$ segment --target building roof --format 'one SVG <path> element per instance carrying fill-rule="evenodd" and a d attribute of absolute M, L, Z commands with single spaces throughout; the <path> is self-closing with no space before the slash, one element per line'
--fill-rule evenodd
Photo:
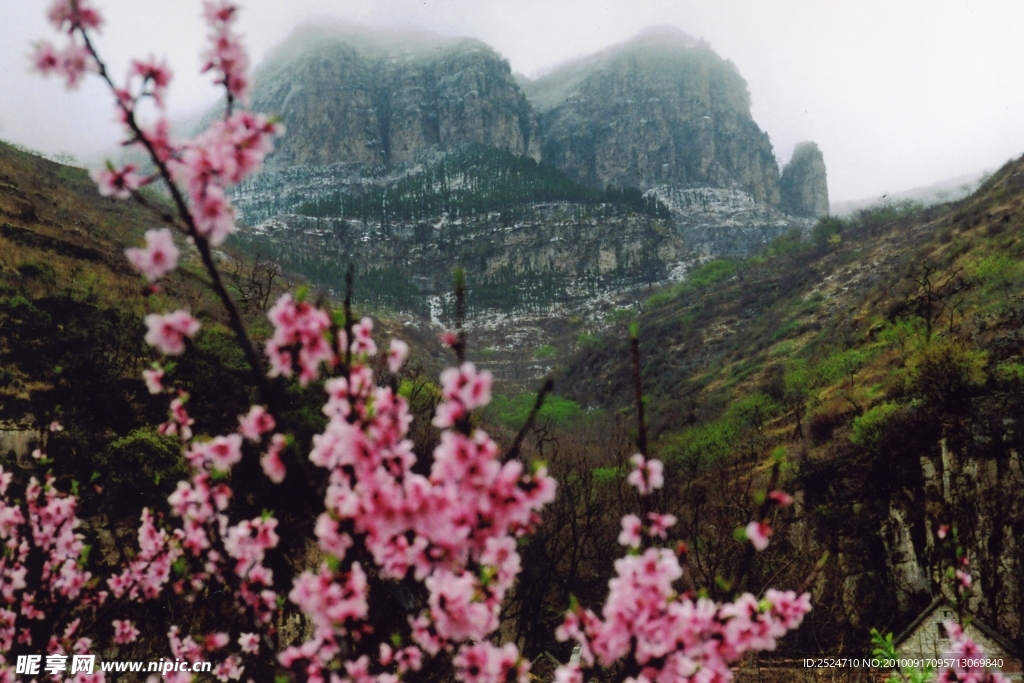
<path fill-rule="evenodd" d="M 909 626 L 894 639 L 894 647 L 898 646 L 910 637 L 931 614 L 940 606 L 947 606 L 955 610 L 957 606 L 944 596 L 940 595 L 934 599 L 930 605 L 925 608 Z M 977 628 L 980 632 L 1000 646 L 1006 653 L 1014 657 L 1020 657 L 1012 641 L 969 612 L 970 626 Z"/>

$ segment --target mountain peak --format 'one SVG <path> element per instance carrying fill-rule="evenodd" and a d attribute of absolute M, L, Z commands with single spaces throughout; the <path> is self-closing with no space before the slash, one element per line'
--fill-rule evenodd
<path fill-rule="evenodd" d="M 305 54 L 320 51 L 331 45 L 347 45 L 366 58 L 432 58 L 448 52 L 479 49 L 494 53 L 492 48 L 478 39 L 464 36 L 447 36 L 427 30 L 412 27 L 374 26 L 328 18 L 304 23 L 296 27 L 283 43 L 271 51 L 264 60 L 260 68 L 291 61 Z"/>
<path fill-rule="evenodd" d="M 506 149 L 518 155 L 538 156 L 534 117 L 526 99 L 512 77 L 509 63 L 490 47 L 474 38 L 450 37 L 413 29 L 368 26 L 336 21 L 325 21 L 301 26 L 264 61 L 254 78 L 253 104 L 256 109 L 280 115 L 290 134 L 281 141 L 270 163 L 278 168 L 296 165 L 327 166 L 338 163 L 369 169 L 395 166 L 432 151 L 447 151 L 475 143 Z"/>

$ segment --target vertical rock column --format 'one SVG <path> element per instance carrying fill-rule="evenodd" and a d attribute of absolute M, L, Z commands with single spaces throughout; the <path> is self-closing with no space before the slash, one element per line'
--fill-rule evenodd
<path fill-rule="evenodd" d="M 829 203 L 826 170 L 822 153 L 814 142 L 806 142 L 798 144 L 790 161 L 782 171 L 780 187 L 783 210 L 795 216 L 817 218 L 829 214 Z"/>

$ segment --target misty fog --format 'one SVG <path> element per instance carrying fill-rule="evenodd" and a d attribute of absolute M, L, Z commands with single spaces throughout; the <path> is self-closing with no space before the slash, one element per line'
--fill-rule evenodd
<path fill-rule="evenodd" d="M 787 162 L 796 143 L 814 139 L 823 151 L 828 168 L 829 194 L 837 202 L 899 192 L 998 167 L 1024 151 L 1024 43 L 1019 38 L 1024 6 L 1008 0 L 988 3 L 880 1 L 842 4 L 792 0 L 775 3 L 736 0 L 716 3 L 672 0 L 523 2 L 447 0 L 419 1 L 297 0 L 287 3 L 245 1 L 241 25 L 255 65 L 303 22 L 345 22 L 354 38 L 370 29 L 411 48 L 408 30 L 433 32 L 439 41 L 464 36 L 482 40 L 508 59 L 513 71 L 533 79 L 568 61 L 581 58 L 636 35 L 648 26 L 668 24 L 706 41 L 719 55 L 732 61 L 749 85 L 754 120 L 769 134 L 780 164 Z M 82 163 L 96 163 L 106 153 L 116 153 L 117 135 L 109 97 L 95 80 L 68 94 L 59 83 L 29 72 L 27 56 L 34 41 L 53 37 L 41 3 L 0 1 L 0 137 L 51 155 L 72 154 Z M 107 0 L 97 3 L 109 18 L 98 45 L 120 75 L 132 56 L 167 55 L 175 73 L 170 110 L 179 119 L 197 115 L 214 103 L 218 93 L 198 71 L 202 31 L 199 0 L 169 3 L 152 0 Z"/>

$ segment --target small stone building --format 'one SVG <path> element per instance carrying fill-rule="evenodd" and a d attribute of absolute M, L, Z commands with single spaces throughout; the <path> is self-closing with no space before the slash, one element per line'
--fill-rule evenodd
<path fill-rule="evenodd" d="M 950 650 L 950 643 L 943 625 L 944 621 L 956 618 L 956 609 L 943 595 L 933 601 L 894 641 L 895 650 L 900 655 L 909 658 L 938 658 Z M 984 648 L 987 659 L 1002 659 L 1004 663 L 1000 670 L 1012 681 L 1022 681 L 1022 661 L 1012 642 L 981 620 L 971 616 L 966 632 L 969 637 Z"/>

